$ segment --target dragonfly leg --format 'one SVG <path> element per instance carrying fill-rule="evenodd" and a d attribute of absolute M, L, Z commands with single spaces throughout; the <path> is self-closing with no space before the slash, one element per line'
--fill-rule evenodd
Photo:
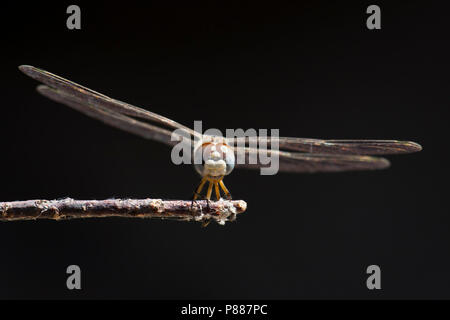
<path fill-rule="evenodd" d="M 209 179 L 209 183 L 207 192 L 206 199 L 209 200 L 211 199 L 212 190 L 213 186 L 213 182 L 210 180 Z"/>
<path fill-rule="evenodd" d="M 219 182 L 220 186 L 226 195 L 227 199 L 230 200 L 232 199 L 231 193 L 228 190 L 224 184 L 222 179 L 221 178 Z"/>
<path fill-rule="evenodd" d="M 201 192 L 206 182 L 210 182 L 209 183 L 205 200 L 207 201 L 207 212 L 209 213 L 214 210 L 212 210 L 210 205 L 211 197 L 214 185 L 216 188 L 216 196 L 217 194 L 218 189 L 219 190 L 217 185 L 218 181 L 208 176 L 204 176 L 206 177 L 203 177 L 195 191 L 193 197 L 191 204 L 191 209 L 192 209 L 194 201 L 195 201 L 201 196 Z M 202 223 L 205 226 L 209 224 L 209 220 Z M 218 197 L 220 198 L 220 193 L 219 191 Z"/>
<path fill-rule="evenodd" d="M 219 187 L 218 183 L 220 182 L 216 181 L 218 180 L 214 181 L 215 192 L 217 200 L 220 200 L 221 198 Z"/>
<path fill-rule="evenodd" d="M 206 182 L 208 180 L 206 176 L 202 178 L 194 193 L 193 198 L 193 200 L 195 200 L 202 194 L 200 194 Z"/>
<path fill-rule="evenodd" d="M 211 180 L 209 180 L 209 182 L 206 198 L 207 203 L 208 211 L 210 211 L 210 201 L 212 192 L 213 184 Z"/>
<path fill-rule="evenodd" d="M 198 199 L 197 198 L 201 196 L 201 192 L 206 182 L 208 180 L 206 176 L 202 178 L 199 184 L 194 192 L 191 204 L 191 209 L 192 209 L 194 201 Z"/>

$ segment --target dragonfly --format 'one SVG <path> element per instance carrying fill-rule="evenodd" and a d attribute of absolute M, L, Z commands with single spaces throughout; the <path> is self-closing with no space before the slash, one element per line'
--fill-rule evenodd
<path fill-rule="evenodd" d="M 39 93 L 52 100 L 65 105 L 109 125 L 144 138 L 160 142 L 172 147 L 187 137 L 191 141 L 195 140 L 193 153 L 202 152 L 204 159 L 203 163 L 195 164 L 195 169 L 201 175 L 201 180 L 194 192 L 193 201 L 201 197 L 204 186 L 208 183 L 205 199 L 210 201 L 214 187 L 216 199 L 221 200 L 221 190 L 229 200 L 233 197 L 223 182 L 224 177 L 231 173 L 235 168 L 258 169 L 267 165 L 258 159 L 255 164 L 247 160 L 237 164 L 235 160 L 237 153 L 241 152 L 247 158 L 263 151 L 279 157 L 279 172 L 300 173 L 333 172 L 385 169 L 390 166 L 390 162 L 379 155 L 414 153 L 423 149 L 419 144 L 411 141 L 385 140 L 348 140 L 299 138 L 295 137 L 276 137 L 278 146 L 276 150 L 269 149 L 274 142 L 274 137 L 240 137 L 226 138 L 214 136 L 207 139 L 202 134 L 168 118 L 139 107 L 117 100 L 44 70 L 28 65 L 22 65 L 18 68 L 28 76 L 43 83 L 36 88 Z M 174 130 L 182 130 L 187 136 L 177 136 L 173 137 Z M 262 144 L 268 149 L 255 148 L 253 143 Z"/>

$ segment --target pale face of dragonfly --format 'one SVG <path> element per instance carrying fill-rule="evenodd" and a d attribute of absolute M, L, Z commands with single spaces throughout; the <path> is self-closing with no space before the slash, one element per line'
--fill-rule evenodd
<path fill-rule="evenodd" d="M 231 173 L 235 166 L 235 156 L 234 151 L 228 144 L 224 138 L 216 136 L 211 136 L 199 142 L 194 149 L 194 158 L 199 160 L 201 156 L 202 163 L 194 164 L 196 171 L 203 177 L 207 176 L 216 177 L 226 176 Z"/>
<path fill-rule="evenodd" d="M 195 167 L 202 179 L 194 195 L 194 200 L 198 197 L 204 185 L 209 182 L 206 199 L 210 200 L 213 186 L 218 200 L 220 197 L 220 187 L 225 193 L 228 199 L 232 197 L 223 183 L 223 177 L 227 175 L 235 168 L 259 169 L 265 165 L 260 162 L 253 164 L 235 162 L 235 154 L 240 151 L 246 156 L 257 154 L 261 150 L 244 147 L 234 147 L 241 138 L 234 138 L 228 139 L 213 137 L 206 142 L 201 134 L 170 119 L 149 111 L 120 101 L 109 97 L 44 70 L 29 66 L 23 65 L 18 68 L 27 75 L 45 84 L 37 87 L 38 92 L 47 97 L 110 125 L 133 134 L 173 146 L 178 142 L 172 140 L 172 131 L 160 127 L 149 123 L 149 121 L 186 132 L 197 141 L 201 141 L 194 149 L 194 153 L 200 153 L 204 161 Z M 386 140 L 332 140 L 288 137 L 278 137 L 279 151 L 270 151 L 279 158 L 279 171 L 291 173 L 337 172 L 346 171 L 386 169 L 390 164 L 388 160 L 378 156 L 386 154 L 398 154 L 416 152 L 422 149 L 419 144 L 408 141 Z M 261 137 L 253 137 L 257 142 L 262 142 Z"/>

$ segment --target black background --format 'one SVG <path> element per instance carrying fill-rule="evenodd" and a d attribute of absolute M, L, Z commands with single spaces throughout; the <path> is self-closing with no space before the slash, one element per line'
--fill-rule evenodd
<path fill-rule="evenodd" d="M 366 8 L 373 2 L 299 1 L 294 5 L 254 3 L 234 5 L 227 3 L 142 4 L 129 2 L 79 3 L 82 13 L 82 29 L 78 31 L 66 29 L 68 1 L 52 5 L 44 3 L 3 5 L 1 21 L 1 183 L 0 201 L 70 197 L 84 199 L 117 197 L 189 199 L 199 178 L 192 168 L 170 164 L 170 148 L 117 130 L 39 96 L 34 89 L 37 83 L 16 70 L 19 64 L 35 65 L 111 96 L 148 109 L 192 127 L 194 120 L 203 120 L 204 128 L 279 128 L 282 136 L 329 138 L 366 138 L 412 140 L 422 144 L 425 150 L 417 154 L 390 157 L 393 166 L 385 171 L 330 174 L 261 176 L 255 171 L 234 171 L 225 181 L 235 198 L 247 201 L 249 210 L 234 223 L 202 229 L 198 224 L 168 221 L 108 219 L 58 222 L 51 221 L 0 223 L 0 298 L 149 298 L 153 299 L 214 298 L 292 299 L 313 298 L 450 298 L 450 219 L 448 207 L 448 147 L 447 142 L 449 95 L 448 7 L 443 2 L 421 1 L 376 2 L 382 10 L 382 30 L 366 29 Z M 65 267 L 73 263 L 82 267 L 82 291 L 67 291 Z M 366 268 L 375 263 L 382 269 L 382 291 L 366 289 Z"/>

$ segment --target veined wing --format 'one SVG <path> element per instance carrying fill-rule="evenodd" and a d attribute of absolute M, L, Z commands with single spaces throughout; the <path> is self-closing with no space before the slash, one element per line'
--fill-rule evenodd
<path fill-rule="evenodd" d="M 332 172 L 371 170 L 383 169 L 387 168 L 391 165 L 388 160 L 384 158 L 378 157 L 355 155 L 329 154 L 299 153 L 295 152 L 275 151 L 267 150 L 267 157 L 278 156 L 280 172 L 301 173 Z M 244 164 L 236 163 L 236 168 L 257 169 L 270 166 L 274 164 L 263 164 L 260 158 L 261 152 L 266 150 L 261 150 L 249 148 L 239 149 L 244 153 L 245 160 Z M 256 161 L 251 161 L 252 156 Z"/>
<path fill-rule="evenodd" d="M 22 65 L 18 68 L 27 75 L 45 84 L 49 87 L 40 87 L 39 92 L 54 100 L 72 107 L 80 111 L 82 109 L 85 114 L 103 121 L 105 114 L 114 115 L 111 119 L 114 118 L 114 124 L 120 118 L 124 121 L 128 121 L 129 124 L 135 123 L 130 121 L 131 117 L 141 118 L 168 126 L 174 129 L 182 129 L 191 136 L 200 138 L 202 136 L 193 130 L 165 117 L 141 108 L 114 99 L 59 76 L 35 67 L 26 65 Z M 132 131 L 128 126 L 126 129 L 117 125 L 113 125 L 119 128 L 142 136 L 147 135 L 148 138 L 153 139 L 146 134 L 141 134 L 137 132 L 138 129 Z M 148 125 L 147 130 L 158 128 L 159 127 Z M 170 144 L 170 135 L 168 141 L 157 139 L 156 140 Z M 46 90 L 50 87 L 53 91 Z M 96 110 L 100 108 L 104 111 Z M 117 116 L 122 114 L 122 118 Z M 144 124 L 143 121 L 138 123 Z M 112 125 L 109 121 L 108 124 Z"/>
<path fill-rule="evenodd" d="M 273 138 L 278 140 L 279 148 L 281 150 L 304 152 L 315 154 L 338 154 L 361 155 L 375 155 L 398 154 L 411 153 L 420 151 L 422 148 L 419 144 L 409 141 L 385 140 L 332 140 L 314 139 L 290 137 Z M 238 146 L 236 148 L 247 146 L 251 148 L 271 148 L 271 137 L 240 137 L 238 138 L 227 139 L 230 145 Z"/>
<path fill-rule="evenodd" d="M 201 138 L 201 134 L 194 131 L 168 118 L 109 97 L 56 75 L 31 66 L 23 65 L 18 68 L 29 76 L 48 85 L 40 86 L 38 91 L 44 95 L 54 100 L 67 105 L 90 116 L 121 129 L 141 136 L 168 144 L 174 145 L 170 138 L 170 131 L 130 118 L 134 117 L 152 121 L 177 129 L 181 129 L 189 136 Z M 413 142 L 389 140 L 328 140 L 281 137 L 278 141 L 280 149 L 303 152 L 327 154 L 349 154 L 374 155 L 415 152 L 421 150 L 421 146 Z M 266 143 L 268 149 L 270 145 L 270 139 L 262 137 L 256 138 L 237 138 L 228 141 L 232 145 L 238 145 L 243 142 L 252 145 L 256 141 L 261 149 L 261 142 Z"/>
<path fill-rule="evenodd" d="M 82 103 L 78 98 L 61 91 L 51 88 L 45 85 L 39 85 L 37 88 L 38 92 L 52 100 L 66 105 L 76 110 L 93 118 L 101 121 L 107 124 L 127 132 L 149 139 L 161 142 L 171 146 L 174 145 L 181 141 L 191 144 L 188 133 L 181 135 L 172 134 L 171 131 L 146 123 L 116 112 Z"/>

